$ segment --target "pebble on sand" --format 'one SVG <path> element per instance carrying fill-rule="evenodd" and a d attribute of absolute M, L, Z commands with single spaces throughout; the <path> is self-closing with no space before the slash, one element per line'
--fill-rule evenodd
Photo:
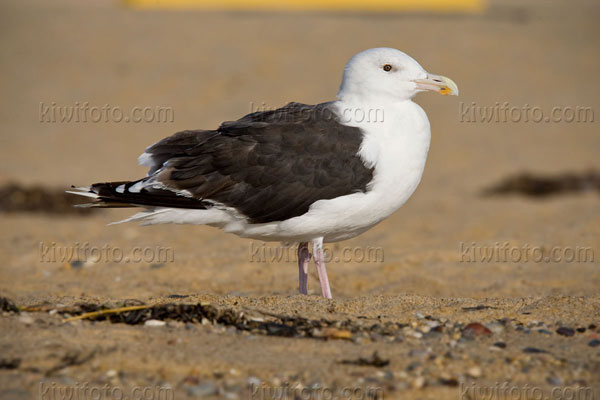
<path fill-rule="evenodd" d="M 19 321 L 24 324 L 26 325 L 30 325 L 34 323 L 34 318 L 30 316 L 30 315 L 26 313 L 22 313 L 19 317 Z"/>
<path fill-rule="evenodd" d="M 572 328 L 566 327 L 559 327 L 556 331 L 557 334 L 568 337 L 574 336 L 575 332 L 576 331 Z"/>
<path fill-rule="evenodd" d="M 470 337 L 488 336 L 492 335 L 492 331 L 482 324 L 477 322 L 475 322 L 467 325 L 463 330 L 463 335 Z"/>
<path fill-rule="evenodd" d="M 424 377 L 422 376 L 418 376 L 411 382 L 411 386 L 415 389 L 420 389 L 424 387 L 426 383 L 426 381 Z"/>
<path fill-rule="evenodd" d="M 161 320 L 150 319 L 150 320 L 145 321 L 144 325 L 146 326 L 155 327 L 165 326 L 166 324 L 166 322 Z"/>
<path fill-rule="evenodd" d="M 197 397 L 204 397 L 216 395 L 218 392 L 218 387 L 214 383 L 210 382 L 201 382 L 195 385 L 185 386 L 185 390 L 190 396 Z"/>
<path fill-rule="evenodd" d="M 467 373 L 468 375 L 473 378 L 478 378 L 482 376 L 482 371 L 480 367 L 476 366 L 471 368 L 467 371 Z"/>

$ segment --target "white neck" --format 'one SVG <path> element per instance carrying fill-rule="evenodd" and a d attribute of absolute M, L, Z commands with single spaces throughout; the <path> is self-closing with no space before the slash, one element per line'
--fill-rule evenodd
<path fill-rule="evenodd" d="M 385 213 L 390 214 L 402 205 L 412 194 L 420 181 L 425 165 L 430 142 L 430 125 L 425 113 L 419 105 L 409 100 L 383 105 L 363 104 L 341 100 L 334 103 L 344 125 L 360 127 L 364 134 L 364 138 L 360 150 L 360 155 L 367 166 L 374 167 L 374 178 L 368 187 L 372 193 L 382 197 L 380 205 Z M 362 110 L 355 113 L 357 109 Z"/>

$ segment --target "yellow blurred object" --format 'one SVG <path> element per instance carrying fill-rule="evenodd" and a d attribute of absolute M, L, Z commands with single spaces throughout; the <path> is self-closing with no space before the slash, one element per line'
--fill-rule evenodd
<path fill-rule="evenodd" d="M 355 11 L 378 12 L 392 11 L 405 12 L 481 12 L 485 7 L 485 0 L 286 0 L 149 0 L 124 0 L 125 4 L 129 6 L 142 8 L 181 9 L 231 10 L 249 11 L 253 10 L 268 11 Z"/>

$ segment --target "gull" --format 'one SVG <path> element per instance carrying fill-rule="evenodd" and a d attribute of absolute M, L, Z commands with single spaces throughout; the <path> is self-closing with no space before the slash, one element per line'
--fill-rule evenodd
<path fill-rule="evenodd" d="M 144 225 L 169 223 L 208 225 L 245 238 L 298 244 L 299 293 L 308 294 L 308 270 L 310 259 L 314 259 L 323 297 L 332 298 L 325 262 L 323 244 L 350 239 L 370 229 L 399 209 L 415 191 L 423 173 L 430 144 L 430 123 L 422 108 L 411 100 L 418 92 L 431 91 L 446 95 L 458 95 L 457 85 L 449 78 L 429 73 L 407 54 L 393 48 L 372 48 L 356 54 L 346 64 L 337 100 L 313 105 L 293 102 L 274 110 L 254 112 L 234 121 L 224 122 L 215 130 L 187 130 L 176 133 L 148 147 L 138 160 L 140 164 L 149 167 L 148 176 L 134 181 L 104 182 L 76 188 L 69 192 L 92 198 L 92 202 L 82 205 L 93 207 L 141 207 L 145 209 L 120 223 L 136 221 Z"/>

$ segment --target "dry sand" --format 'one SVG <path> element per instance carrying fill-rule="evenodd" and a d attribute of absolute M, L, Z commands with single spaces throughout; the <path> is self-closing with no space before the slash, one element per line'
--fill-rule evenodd
<path fill-rule="evenodd" d="M 69 388 L 85 382 L 94 387 L 171 386 L 177 400 L 203 395 L 224 398 L 244 398 L 253 392 L 247 385 L 261 383 L 263 388 L 295 384 L 317 388 L 381 387 L 385 398 L 418 399 L 459 398 L 466 390 L 506 383 L 513 388 L 591 388 L 600 399 L 600 347 L 592 347 L 600 324 L 600 245 L 600 205 L 597 192 L 578 193 L 538 199 L 520 196 L 483 197 L 480 192 L 510 174 L 527 171 L 549 174 L 600 168 L 598 123 L 461 123 L 460 102 L 488 106 L 507 101 L 516 106 L 589 106 L 600 115 L 600 55 L 598 48 L 600 6 L 595 2 L 493 2 L 486 14 L 474 16 L 224 13 L 131 11 L 101 0 L 88 4 L 10 0 L 0 5 L 0 82 L 5 94 L 0 100 L 0 180 L 57 187 L 140 177 L 145 171 L 134 161 L 143 148 L 170 133 L 187 128 L 212 128 L 261 106 L 274 107 L 291 100 L 309 103 L 333 99 L 344 63 L 355 52 L 374 46 L 398 47 L 417 58 L 427 70 L 452 77 L 462 90 L 459 99 L 421 94 L 417 100 L 430 116 L 433 134 L 430 156 L 421 185 L 406 205 L 389 219 L 358 238 L 331 247 L 335 258 L 348 258 L 347 249 L 383 251 L 371 261 L 353 257 L 327 265 L 335 300 L 319 299 L 316 272 L 310 273 L 310 297 L 296 296 L 297 270 L 293 260 L 273 260 L 263 244 L 233 237 L 207 227 L 177 226 L 146 227 L 106 224 L 131 214 L 127 210 L 105 211 L 88 216 L 3 213 L 0 231 L 0 295 L 31 311 L 0 315 L 0 399 L 40 398 L 39 388 Z M 350 321 L 351 329 L 309 331 L 308 337 L 284 337 L 208 319 L 203 323 L 169 320 L 164 327 L 87 321 L 61 322 L 77 303 L 118 305 L 130 298 L 149 304 L 210 302 L 221 310 L 282 322 L 271 314 L 331 321 Z M 174 111 L 173 123 L 40 123 L 39 105 L 86 103 L 99 106 L 170 106 Z M 70 248 L 82 246 L 119 248 L 129 257 L 135 248 L 171 249 L 174 259 L 130 262 L 103 259 L 99 263 L 52 259 L 45 247 Z M 463 246 L 494 248 L 505 243 L 510 247 L 560 248 L 563 259 L 546 262 L 475 259 Z M 375 351 L 390 364 L 381 367 L 341 364 L 343 360 L 369 359 Z M 563 248 L 590 248 L 594 258 L 565 262 Z M 485 324 L 491 332 L 478 327 L 474 339 L 465 326 L 474 322 Z"/>

